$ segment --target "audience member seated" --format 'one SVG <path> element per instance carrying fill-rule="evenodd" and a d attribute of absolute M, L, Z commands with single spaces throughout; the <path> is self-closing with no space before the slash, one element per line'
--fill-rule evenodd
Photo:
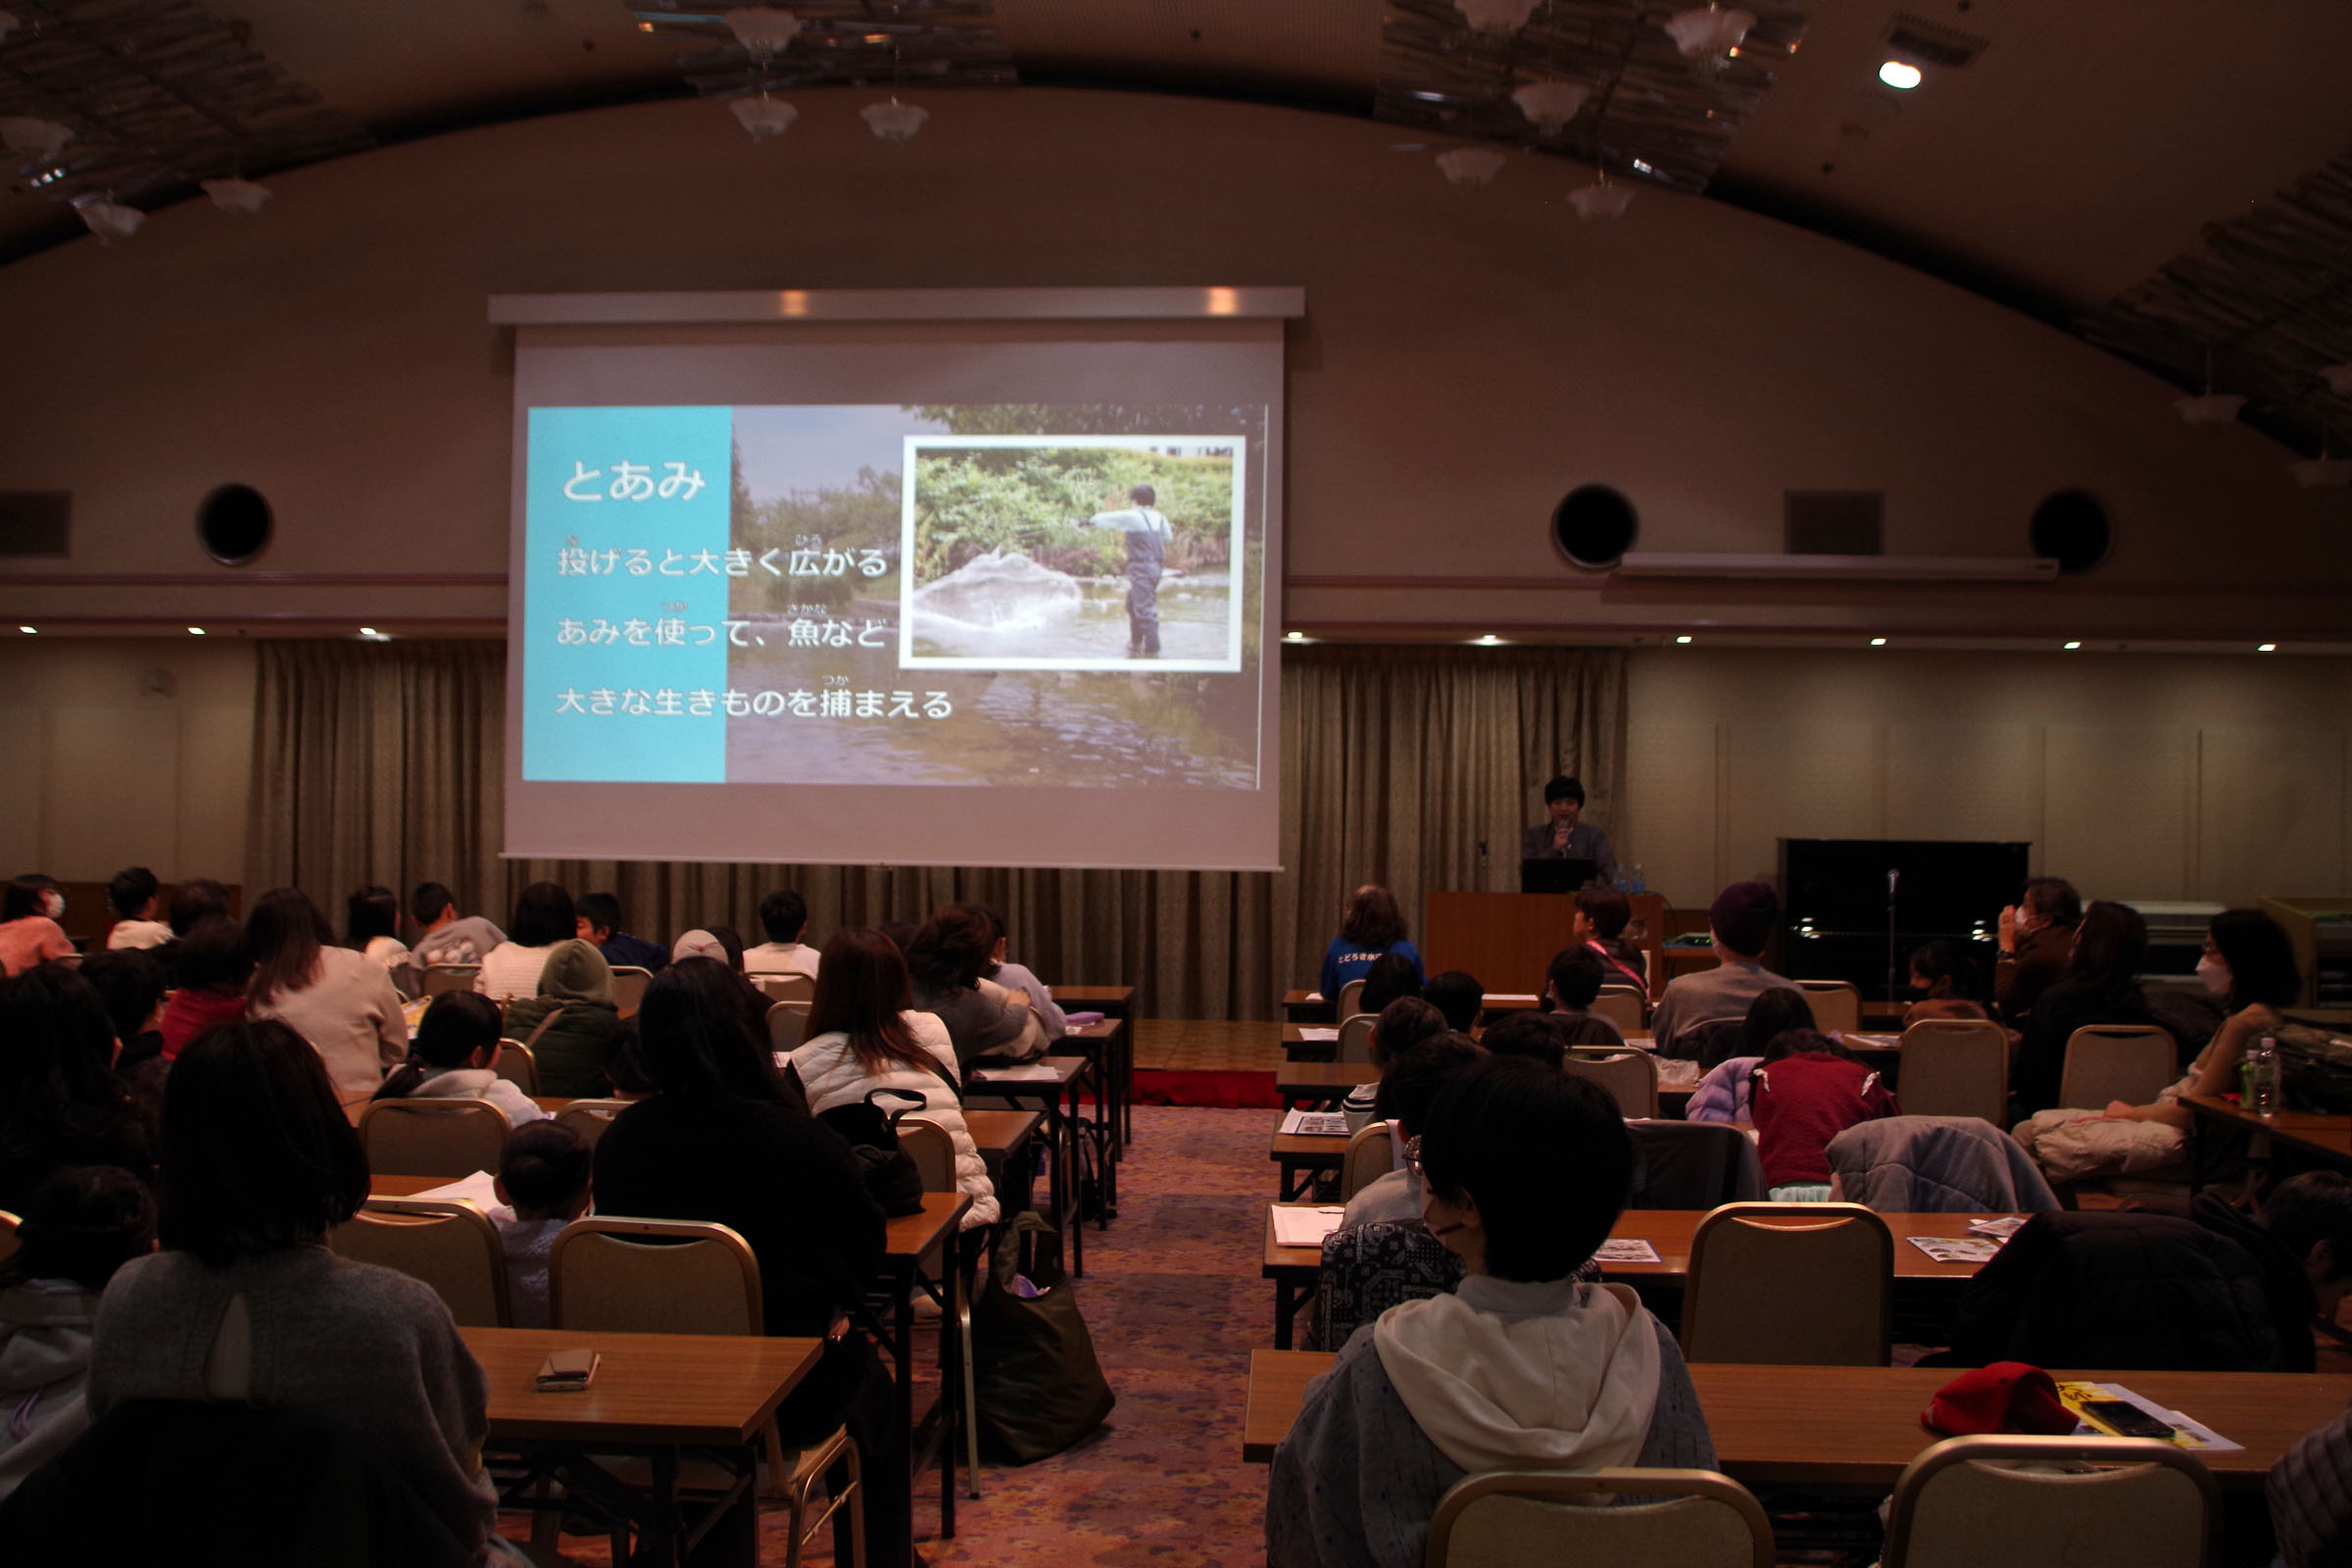
<path fill-rule="evenodd" d="M 591 1150 L 579 1132 L 552 1118 L 515 1126 L 504 1145 L 493 1190 L 503 1207 L 490 1213 L 501 1234 L 511 1321 L 515 1328 L 551 1328 L 549 1263 L 553 1241 L 565 1225 L 585 1212 L 591 1200 Z"/>
<path fill-rule="evenodd" d="M 1419 995 L 1428 1000 L 1420 974 L 1415 964 L 1401 954 L 1390 953 L 1375 959 L 1366 971 L 1356 1004 L 1352 1011 L 1356 1014 L 1376 1015 L 1396 998 Z"/>
<path fill-rule="evenodd" d="M 995 945 L 994 929 L 985 916 L 967 905 L 945 905 L 914 936 L 906 952 L 914 1006 L 937 1016 L 947 1028 L 960 1069 L 982 1062 L 1027 1060 L 1045 1054 L 1044 1032 L 1024 999 L 981 978 Z"/>
<path fill-rule="evenodd" d="M 635 1019 L 646 1067 L 661 1092 L 624 1109 L 599 1139 L 593 1156 L 595 1199 L 606 1213 L 724 1223 L 743 1237 L 760 1262 L 767 1332 L 773 1335 L 829 1338 L 827 1351 L 778 1411 L 785 1442 L 813 1443 L 846 1421 L 861 1452 L 868 1568 L 908 1568 L 904 1552 L 911 1504 L 907 1458 L 896 1417 L 892 1379 L 867 1340 L 848 1323 L 883 1262 L 885 1228 L 882 1212 L 867 1192 L 848 1143 L 789 1099 L 764 1040 L 754 1038 L 735 1004 L 740 981 L 715 960 L 692 957 L 675 962 L 650 984 Z M 749 1500 L 720 1528 L 740 1533 L 747 1554 L 757 1526 Z M 836 1532 L 838 1568 L 850 1568 L 849 1531 Z"/>
<path fill-rule="evenodd" d="M 1391 1138 L 1399 1153 L 1396 1168 L 1360 1188 L 1345 1206 L 1342 1229 L 1370 1224 L 1421 1223 L 1423 1189 L 1420 1167 L 1412 1155 L 1412 1141 L 1426 1129 L 1429 1111 L 1444 1084 L 1463 1069 L 1490 1054 L 1465 1033 L 1449 1032 L 1422 1041 L 1395 1059 L 1380 1083 L 1373 1119 L 1388 1121 Z"/>
<path fill-rule="evenodd" d="M 472 988 L 499 1004 L 536 995 L 540 974 L 555 947 L 577 938 L 577 916 L 567 891 L 558 884 L 543 881 L 529 885 L 518 895 L 507 940 L 484 953 Z"/>
<path fill-rule="evenodd" d="M 1622 1047 L 1626 1040 L 1614 1021 L 1590 1011 L 1605 980 L 1607 972 L 1602 958 L 1588 946 L 1567 948 L 1554 956 L 1547 969 L 1544 999 L 1548 1005 L 1548 1016 L 1564 1025 L 1567 1044 L 1575 1046 Z"/>
<path fill-rule="evenodd" d="M 1444 1015 L 1422 998 L 1407 996 L 1390 1003 L 1376 1017 L 1369 1040 L 1372 1060 L 1383 1076 L 1404 1053 L 1423 1041 L 1446 1031 Z M 1373 1120 L 1379 1086 L 1377 1081 L 1352 1087 L 1341 1105 L 1351 1135 Z"/>
<path fill-rule="evenodd" d="M 972 905 L 989 922 L 996 936 L 989 964 L 982 970 L 982 978 L 1025 998 L 1036 1015 L 1048 1041 L 1061 1039 L 1068 1031 L 1066 1012 L 1054 1000 L 1050 989 L 1027 966 L 1007 960 L 1009 926 L 1002 911 L 989 905 Z"/>
<path fill-rule="evenodd" d="M 1998 955 L 1994 975 L 1994 996 L 1999 1018 L 2014 1027 L 2021 1026 L 2040 995 L 2068 970 L 2076 929 L 2083 914 L 2079 892 L 2063 877 L 2034 877 L 2025 884 L 2018 904 L 2001 910 L 1998 923 Z"/>
<path fill-rule="evenodd" d="M 107 1165 L 122 1167 L 145 1179 L 152 1175 L 152 1148 L 146 1128 L 111 1065 L 118 1047 L 113 1025 L 96 988 L 72 969 L 52 963 L 0 982 L 0 1210 L 21 1214 L 32 1191 L 53 1172 L 65 1166 Z"/>
<path fill-rule="evenodd" d="M 153 1250 L 155 1235 L 155 1207 L 145 1185 L 127 1171 L 104 1165 L 61 1168 L 43 1181 L 27 1198 L 17 1238 L 19 1250 L 0 1273 L 0 1409 L 10 1413 L 0 1425 L 0 1497 L 7 1497 L 27 1475 L 68 1446 L 89 1425 L 85 1402 L 91 1337 L 101 1293 L 120 1266 Z"/>
<path fill-rule="evenodd" d="M 896 920 L 887 920 L 879 923 L 876 928 L 889 938 L 905 954 L 908 951 L 919 928 L 914 923 Z"/>
<path fill-rule="evenodd" d="M 1573 941 L 1591 948 L 1604 964 L 1604 983 L 1632 986 L 1647 996 L 1646 956 L 1642 950 L 1623 940 L 1623 933 L 1632 920 L 1630 897 L 1612 887 L 1590 887 L 1578 892 L 1570 933 Z"/>
<path fill-rule="evenodd" d="M 515 1000 L 506 1009 L 504 1035 L 527 1044 L 533 1055 L 540 1095 L 557 1098 L 600 1098 L 608 1093 L 610 1065 L 621 1025 L 617 1010 L 615 979 L 604 954 L 593 942 L 577 938 L 556 946 L 541 970 L 536 995 Z"/>
<path fill-rule="evenodd" d="M 2245 1044 L 2280 1027 L 2278 1008 L 2295 1004 L 2302 989 L 2291 939 L 2273 919 L 2258 909 L 2225 909 L 2211 921 L 2197 971 L 2206 988 L 2234 1009 L 2183 1075 L 2149 1104 L 2133 1105 L 2117 1100 L 2102 1108 L 2056 1107 L 2039 1111 L 2018 1126 L 2015 1135 L 2056 1183 L 2071 1183 L 2113 1174 L 2135 1176 L 2178 1169 L 2187 1157 L 2193 1113 L 2179 1102 L 2185 1096 L 2216 1096 L 2236 1090 Z"/>
<path fill-rule="evenodd" d="M 1814 1031 L 1816 1024 L 1806 994 L 1792 988 L 1774 988 L 1755 997 L 1736 1031 L 1727 1031 L 1726 1056 L 1716 1062 L 1700 1061 L 1707 1069 L 1688 1101 L 1686 1119 L 1739 1122 L 1751 1120 L 1753 1074 L 1772 1041 L 1788 1031 Z"/>
<path fill-rule="evenodd" d="M 165 1009 L 166 978 L 162 963 L 146 948 L 112 949 L 90 956 L 79 969 L 83 979 L 97 991 L 108 1014 L 118 1048 L 113 1068 L 128 1090 L 144 1123 L 151 1129 L 160 1127 L 163 1080 L 170 1064 L 163 1058 L 160 1026 Z"/>
<path fill-rule="evenodd" d="M 2008 1358 L 2047 1367 L 2097 1367 L 2124 1370 L 2312 1371 L 2316 1361 L 2311 1326 L 2315 1313 L 2331 1318 L 2352 1285 L 2352 1180 L 2337 1172 L 2311 1172 L 2281 1182 L 2251 1219 L 2211 1192 L 2193 1199 L 2186 1217 L 2135 1210 L 2066 1211 L 2034 1215 L 1966 1286 L 1952 1321 L 1951 1360 L 1971 1366 Z"/>
<path fill-rule="evenodd" d="M 720 945 L 722 960 L 737 974 L 746 975 L 745 955 L 747 950 L 740 934 L 731 925 L 715 924 L 708 928 L 708 935 Z"/>
<path fill-rule="evenodd" d="M 59 923 L 66 902 L 49 877 L 26 876 L 14 879 L 0 895 L 0 977 L 20 974 L 34 966 L 75 955 L 77 951 Z"/>
<path fill-rule="evenodd" d="M 1556 1014 L 1524 1011 L 1508 1013 L 1484 1031 L 1479 1041 L 1491 1054 L 1530 1059 L 1557 1070 L 1564 1062 L 1570 1046 L 1569 1027 Z"/>
<path fill-rule="evenodd" d="M 1741 1018 L 1756 996 L 1774 988 L 1789 988 L 1789 981 L 1762 967 L 1761 959 L 1779 916 L 1778 896 L 1768 883 L 1742 882 L 1726 887 L 1710 906 L 1710 925 L 1718 966 L 1680 976 L 1668 982 L 1651 1019 L 1654 1048 L 1660 1055 L 1687 1057 L 1692 1054 L 1678 1038 L 1696 1025 L 1713 1020 Z"/>
<path fill-rule="evenodd" d="M 136 866 L 118 872 L 108 883 L 107 900 L 115 918 L 104 943 L 107 951 L 153 948 L 170 940 L 173 934 L 170 925 L 155 918 L 161 882 L 148 867 Z"/>
<path fill-rule="evenodd" d="M 195 1037 L 216 1024 L 243 1020 L 247 1007 L 247 991 L 256 966 L 244 926 L 225 914 L 204 915 L 174 946 L 172 962 L 176 988 L 170 993 L 158 1030 L 164 1061 L 172 1062 Z"/>
<path fill-rule="evenodd" d="M 1477 1027 L 1483 1010 L 1484 987 L 1474 975 L 1459 969 L 1444 971 L 1431 977 L 1421 989 L 1422 998 L 1437 1006 L 1446 1019 L 1449 1030 L 1466 1034 Z M 1368 981 L 1363 995 L 1369 999 L 1372 988 Z"/>
<path fill-rule="evenodd" d="M 877 930 L 838 930 L 824 947 L 804 1043 L 788 1056 L 813 1114 L 866 1102 L 876 1091 L 888 1091 L 877 1103 L 886 1115 L 914 1100 L 923 1107 L 914 1113 L 945 1130 L 954 1146 L 956 1187 L 972 1200 L 960 1227 L 971 1231 L 997 1222 L 1001 1210 L 984 1163 L 962 1116 L 955 1051 L 946 1026 L 935 1014 L 913 1009 L 906 962 L 895 946 Z"/>
<path fill-rule="evenodd" d="M 549 1116 L 516 1085 L 493 1070 L 501 1046 L 502 1019 L 496 1004 L 474 992 L 447 992 L 436 996 L 424 1011 L 405 1063 L 392 1072 L 374 1093 L 374 1100 L 418 1099 L 481 1099 L 498 1108 L 514 1128 Z"/>
<path fill-rule="evenodd" d="M 1984 1020 L 1990 1018 L 1979 965 L 1963 944 L 1947 938 L 1936 938 L 1913 950 L 1908 966 L 1908 988 L 1913 1000 L 1901 1018 L 1903 1028 L 1923 1019 L 1942 1018 Z"/>
<path fill-rule="evenodd" d="M 493 923 L 480 916 L 460 916 L 450 888 L 437 882 L 424 882 L 413 892 L 409 911 L 420 934 L 412 946 L 414 962 L 420 968 L 433 964 L 474 964 L 508 938 Z"/>
<path fill-rule="evenodd" d="M 1771 1041 L 1754 1074 L 1751 1108 L 1765 1179 L 1772 1200 L 1779 1201 L 1824 1201 L 1829 1200 L 1831 1175 L 1826 1147 L 1838 1134 L 1864 1121 L 1902 1114 L 1899 1105 L 1877 1071 L 1854 1059 L 1842 1045 L 1813 1030 L 1786 1030 Z"/>
<path fill-rule="evenodd" d="M 404 990 L 413 990 L 411 950 L 398 939 L 399 903 L 390 889 L 377 885 L 369 885 L 354 891 L 347 900 L 345 945 L 383 966 Z"/>
<path fill-rule="evenodd" d="M 799 974 L 814 980 L 821 959 L 817 949 L 803 943 L 808 921 L 805 901 L 796 890 L 775 890 L 761 900 L 758 914 L 767 940 L 744 951 L 744 972 L 753 975 L 776 975 Z"/>
<path fill-rule="evenodd" d="M 177 948 L 202 920 L 213 917 L 233 919 L 229 894 L 221 883 L 208 879 L 197 879 L 181 883 L 173 893 L 166 911 L 171 939 L 152 950 L 165 966 L 169 985 L 175 989 L 184 984 L 177 967 Z"/>
<path fill-rule="evenodd" d="M 1416 990 L 1423 976 L 1421 958 L 1407 938 L 1408 927 L 1393 895 L 1385 887 L 1366 885 L 1355 890 L 1340 934 L 1331 942 L 1322 963 L 1318 983 L 1321 996 L 1334 1003 L 1347 983 L 1366 977 L 1374 962 L 1385 954 L 1396 953 L 1412 963 Z"/>
<path fill-rule="evenodd" d="M 403 1273 L 340 1257 L 324 1245 L 328 1230 L 350 1219 L 367 1197 L 369 1172 L 319 1055 L 287 1023 L 268 1019 L 215 1027 L 182 1052 L 168 1082 L 159 1251 L 121 1268 L 100 1301 L 90 1357 L 88 1404 L 93 1421 L 137 1400 L 231 1401 L 324 1416 L 364 1431 L 476 1561 L 490 1557 L 496 1492 L 478 1460 L 487 1434 L 485 1379 L 435 1291 Z M 206 1556 L 206 1542 L 189 1541 L 190 1556 Z"/>
<path fill-rule="evenodd" d="M 668 960 L 673 963 L 689 957 L 707 958 L 734 969 L 727 947 L 709 929 L 697 926 L 684 931 L 672 942 Z"/>
<path fill-rule="evenodd" d="M 2266 1483 L 2266 1493 L 2279 1559 L 2290 1568 L 2341 1568 L 2352 1559 L 2352 1409 L 2300 1439 L 2270 1470 Z"/>
<path fill-rule="evenodd" d="M 355 952 L 336 946 L 324 913 L 299 889 L 277 889 L 264 896 L 249 915 L 245 929 L 256 968 L 248 987 L 248 1014 L 253 1018 L 281 1018 L 317 1050 L 340 1095 L 373 1094 L 387 1070 L 408 1058 L 409 1041 L 402 1002 L 385 968 Z"/>
<path fill-rule="evenodd" d="M 625 932 L 623 907 L 615 895 L 608 892 L 589 893 L 575 901 L 575 936 L 596 946 L 609 966 L 638 967 L 657 972 L 669 962 L 667 951 L 660 945 Z"/>
<path fill-rule="evenodd" d="M 1575 1280 L 1625 1205 L 1633 1175 L 1633 1146 L 1611 1099 L 1595 1085 L 1520 1061 L 1491 1060 L 1463 1069 L 1441 1090 L 1420 1140 L 1428 1230 L 1462 1258 L 1468 1273 L 1456 1294 L 1397 1304 L 1347 1342 L 1330 1371 L 1309 1386 L 1298 1418 L 1273 1457 L 1265 1518 L 1268 1568 L 1421 1568 L 1427 1526 L 1441 1495 L 1467 1474 L 1497 1469 L 1591 1470 L 1615 1466 L 1714 1468 L 1715 1458 L 1700 1407 L 1673 1337 L 1627 1287 Z"/>
<path fill-rule="evenodd" d="M 2074 931 L 2072 954 L 2062 976 L 2038 996 L 2025 1021 L 2023 1038 L 2012 1066 L 2009 1087 L 2020 1118 L 2058 1106 L 2066 1050 L 2076 1029 L 2092 1025 L 2149 1025 L 2153 1022 L 2136 978 L 2149 943 L 2145 921 L 2136 910 L 2120 903 L 2092 903 Z"/>

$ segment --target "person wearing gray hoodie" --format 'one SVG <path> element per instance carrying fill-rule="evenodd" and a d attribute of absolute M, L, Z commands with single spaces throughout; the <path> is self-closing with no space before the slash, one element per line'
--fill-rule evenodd
<path fill-rule="evenodd" d="M 522 1041 L 532 1050 L 541 1096 L 571 1099 L 608 1097 L 612 1092 L 608 1071 L 622 1027 L 616 1004 L 616 984 L 609 962 L 594 942 L 576 939 L 556 946 L 538 976 L 536 996 L 517 999 L 508 1005 L 505 1022 L 506 1037 Z"/>

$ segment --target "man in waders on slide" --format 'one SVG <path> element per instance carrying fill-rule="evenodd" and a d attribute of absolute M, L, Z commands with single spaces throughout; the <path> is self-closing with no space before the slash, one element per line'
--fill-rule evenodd
<path fill-rule="evenodd" d="M 1156 592 L 1161 577 L 1165 547 L 1173 532 L 1168 519 L 1153 507 L 1156 492 L 1150 484 L 1138 484 L 1129 491 L 1130 508 L 1101 513 L 1084 521 L 1084 525 L 1117 529 L 1125 535 L 1127 587 L 1126 606 L 1130 626 L 1129 657 L 1158 657 L 1160 646 Z"/>

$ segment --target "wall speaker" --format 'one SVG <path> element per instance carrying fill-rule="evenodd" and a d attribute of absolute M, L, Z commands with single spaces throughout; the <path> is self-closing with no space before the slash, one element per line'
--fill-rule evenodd
<path fill-rule="evenodd" d="M 2076 574 L 2089 571 L 2104 561 L 2112 545 L 2112 525 L 2104 505 L 2085 491 L 2069 490 L 2053 493 L 2040 503 L 2033 514 L 2030 531 L 2031 545 L 2034 556 L 2057 560 L 2061 574 Z"/>
<path fill-rule="evenodd" d="M 273 513 L 266 497 L 249 485 L 231 483 L 216 487 L 200 504 L 195 520 L 198 543 L 207 555 L 223 565 L 236 566 L 250 563 L 266 549 L 273 532 Z"/>
<path fill-rule="evenodd" d="M 1556 507 L 1551 519 L 1554 543 L 1575 565 L 1589 569 L 1612 569 L 1638 539 L 1639 517 L 1630 501 L 1620 491 L 1603 484 L 1587 484 L 1572 490 Z"/>

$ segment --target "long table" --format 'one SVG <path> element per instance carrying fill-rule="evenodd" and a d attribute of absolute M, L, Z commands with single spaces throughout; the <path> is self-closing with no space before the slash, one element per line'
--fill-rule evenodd
<path fill-rule="evenodd" d="M 1080 1158 L 1079 1143 L 1087 1133 L 1082 1111 L 1084 1091 L 1090 1082 L 1096 1085 L 1098 1109 L 1104 1107 L 1094 1056 L 1050 1055 L 1023 1066 L 1022 1071 L 1043 1068 L 1051 1072 L 1049 1077 L 1003 1077 L 979 1068 L 966 1075 L 966 1097 L 985 1096 L 1012 1100 L 1017 1104 L 1037 1104 L 1046 1114 L 1046 1134 L 1053 1152 L 1049 1186 L 1054 1225 L 1068 1244 L 1071 1275 L 1083 1276 L 1084 1209 L 1083 1176 L 1085 1161 Z M 1109 1183 L 1108 1160 L 1104 1157 L 1100 1180 Z M 1106 1191 L 1102 1199 L 1106 1212 L 1113 1197 Z"/>
<path fill-rule="evenodd" d="M 1949 1368 L 1802 1367 L 1692 1362 L 1689 1367 L 1717 1454 L 1717 1468 L 1747 1484 L 1775 1483 L 1890 1489 L 1912 1457 L 1941 1438 L 1919 1421 L 1934 1393 L 1957 1374 Z M 2283 1452 L 2310 1431 L 2338 1417 L 2352 1398 L 2352 1375 L 2058 1370 L 2054 1377 L 2117 1382 L 2168 1408 L 2180 1410 L 2244 1447 L 2198 1455 L 2224 1487 L 2257 1487 Z M 1253 1350 L 1241 1449 L 1246 1462 L 1267 1462 L 1298 1417 L 1308 1382 L 1332 1364 L 1328 1352 Z"/>
<path fill-rule="evenodd" d="M 1133 1141 L 1133 1087 L 1135 1053 L 1135 987 L 1126 985 L 1104 986 L 1066 985 L 1054 990 L 1054 1001 L 1067 1011 L 1101 1011 L 1113 1027 L 1109 1049 L 1109 1088 L 1118 1106 L 1118 1153 L 1122 1158 L 1125 1145 Z"/>
<path fill-rule="evenodd" d="M 2200 1126 L 2220 1131 L 2249 1134 L 2295 1149 L 2336 1165 L 2352 1165 L 2352 1116 L 2281 1110 L 2267 1118 L 2254 1113 L 2235 1101 L 2219 1097 L 2182 1097 L 2180 1102 L 2195 1114 Z"/>

